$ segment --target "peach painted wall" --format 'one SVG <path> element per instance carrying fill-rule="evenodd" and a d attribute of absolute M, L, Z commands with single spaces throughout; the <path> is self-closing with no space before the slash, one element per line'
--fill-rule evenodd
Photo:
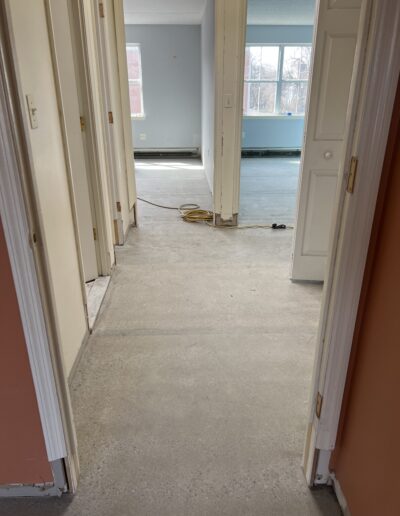
<path fill-rule="evenodd" d="M 0 485 L 19 483 L 27 484 L 49 482 L 53 482 L 53 475 L 47 458 L 42 430 L 26 346 L 8 254 L 2 226 L 0 221 L 0 326 L 1 330 L 0 349 Z"/>
<path fill-rule="evenodd" d="M 400 274 L 398 268 L 400 264 L 400 92 L 396 101 L 382 178 L 358 318 L 342 414 L 338 443 L 331 464 L 348 504 L 352 516 L 396 516 L 400 515 L 400 358 Z"/>

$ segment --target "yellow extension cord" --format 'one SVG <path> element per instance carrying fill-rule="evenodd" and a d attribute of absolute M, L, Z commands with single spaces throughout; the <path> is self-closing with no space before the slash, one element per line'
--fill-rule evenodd
<path fill-rule="evenodd" d="M 265 229 L 293 229 L 293 226 L 285 225 L 283 227 L 279 227 L 279 225 L 264 225 L 260 224 L 250 225 L 226 226 L 217 226 L 213 224 L 214 215 L 212 211 L 202 209 L 196 204 L 184 204 L 178 207 L 174 207 L 162 205 L 138 197 L 138 200 L 159 208 L 174 210 L 178 211 L 183 221 L 190 223 L 204 223 L 211 227 L 222 229 L 250 229 L 254 228 Z"/>

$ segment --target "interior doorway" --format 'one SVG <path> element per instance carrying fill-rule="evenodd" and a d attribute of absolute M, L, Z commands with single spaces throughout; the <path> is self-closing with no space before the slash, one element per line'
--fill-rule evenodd
<path fill-rule="evenodd" d="M 157 217 L 155 209 L 161 206 L 176 208 L 184 204 L 191 203 L 211 210 L 211 194 L 213 190 L 214 88 L 214 0 L 192 0 L 184 4 L 171 0 L 162 2 L 155 0 L 144 2 L 137 0 L 125 0 L 124 5 L 126 48 L 132 133 L 135 161 L 135 174 L 137 183 L 139 219 Z M 208 187 L 207 195 L 199 194 L 195 187 L 198 173 L 207 179 Z"/>
<path fill-rule="evenodd" d="M 276 2 L 272 0 L 260 2 L 249 0 L 248 5 L 244 73 L 244 96 L 242 130 L 241 205 L 239 216 L 241 221 L 280 225 L 293 229 L 292 259 L 290 271 L 291 280 L 324 281 L 336 194 L 338 171 L 341 163 L 358 37 L 361 2 L 354 2 L 350 8 L 337 1 L 334 5 L 326 0 L 299 2 L 288 2 L 276 9 Z"/>
<path fill-rule="evenodd" d="M 249 0 L 247 10 L 242 132 L 242 147 L 239 224 L 275 224 L 293 227 L 296 219 L 296 201 L 300 167 L 301 150 L 303 145 L 304 123 L 310 74 L 315 12 L 315 0 L 287 3 L 277 9 L 275 1 L 254 2 Z"/>
<path fill-rule="evenodd" d="M 107 242 L 100 230 L 101 220 L 104 215 L 104 207 L 98 187 L 98 179 L 95 164 L 93 145 L 94 134 L 89 105 L 88 72 L 85 59 L 86 51 L 81 25 L 83 14 L 79 2 L 59 2 L 52 0 L 47 0 L 45 4 L 52 38 L 53 66 L 55 71 L 57 91 L 61 117 L 65 153 L 68 170 L 70 194 L 81 271 L 82 293 L 87 309 L 87 322 L 89 331 L 92 330 L 110 281 L 109 260 L 105 260 Z"/>

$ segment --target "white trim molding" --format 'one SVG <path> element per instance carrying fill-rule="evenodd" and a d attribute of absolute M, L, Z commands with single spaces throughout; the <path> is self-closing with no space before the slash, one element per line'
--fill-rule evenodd
<path fill-rule="evenodd" d="M 315 363 L 310 419 L 311 431 L 311 443 L 307 447 L 305 457 L 307 479 L 310 485 L 314 483 L 316 470 L 329 477 L 329 471 L 321 472 L 321 465 L 318 461 L 319 450 L 331 451 L 335 448 L 349 361 L 375 210 L 400 70 L 400 3 L 396 0 L 364 0 L 365 16 L 369 7 L 371 14 L 365 37 L 367 44 L 364 72 L 351 87 L 360 92 L 349 124 L 346 151 L 342 167 L 342 179 L 338 192 L 336 228 L 332 237 L 318 340 L 318 346 Z M 351 155 L 358 157 L 358 171 L 353 195 L 345 192 Z M 319 420 L 315 413 L 317 392 L 321 393 L 323 401 Z"/>
<path fill-rule="evenodd" d="M 37 399 L 48 459 L 52 461 L 65 457 L 67 453 L 63 426 L 48 341 L 33 253 L 31 246 L 35 245 L 35 236 L 30 233 L 25 207 L 25 203 L 19 176 L 19 164 L 16 155 L 13 137 L 12 121 L 8 107 L 7 97 L 9 93 L 5 85 L 4 76 L 4 70 L 1 65 L 4 61 L 3 47 L 1 44 L 0 97 L 0 166 L 1 170 L 0 179 L 0 213 L 9 255 L 27 348 Z"/>
<path fill-rule="evenodd" d="M 332 474 L 331 478 L 333 485 L 334 490 L 339 504 L 341 508 L 343 515 L 344 516 L 351 516 L 350 510 L 346 499 L 342 490 L 339 482 L 335 476 L 336 475 Z"/>
<path fill-rule="evenodd" d="M 237 216 L 239 209 L 240 172 L 241 156 L 243 101 L 246 22 L 247 12 L 247 0 L 215 0 L 215 64 L 216 76 L 215 93 L 215 139 L 214 159 L 215 163 L 214 178 L 214 203 L 215 221 L 229 225 L 237 225 Z"/>

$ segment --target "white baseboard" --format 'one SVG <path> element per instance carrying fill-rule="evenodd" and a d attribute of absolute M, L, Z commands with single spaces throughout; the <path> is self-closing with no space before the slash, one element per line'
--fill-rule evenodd
<path fill-rule="evenodd" d="M 340 484 L 338 480 L 332 472 L 331 477 L 335 493 L 344 516 L 351 516 L 350 510 L 347 501 L 343 492 L 341 488 Z"/>

